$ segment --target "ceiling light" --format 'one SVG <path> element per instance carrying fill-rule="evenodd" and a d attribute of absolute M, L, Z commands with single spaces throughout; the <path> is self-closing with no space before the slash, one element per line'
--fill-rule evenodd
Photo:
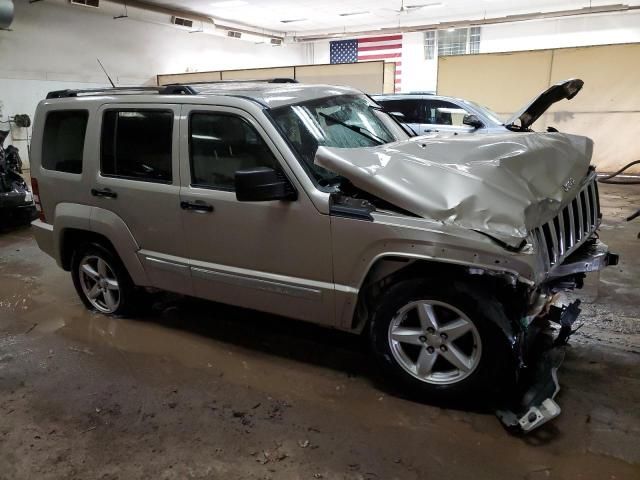
<path fill-rule="evenodd" d="M 447 32 L 453 32 L 455 31 L 455 27 L 449 27 L 448 29 L 447 27 Z"/>
<path fill-rule="evenodd" d="M 248 2 L 244 0 L 227 0 L 225 1 L 214 2 L 209 5 L 219 8 L 232 7 L 236 7 L 246 5 Z"/>
<path fill-rule="evenodd" d="M 301 19 L 290 19 L 280 20 L 281 23 L 290 23 L 306 21 L 308 19 L 304 18 L 299 18 Z"/>
<path fill-rule="evenodd" d="M 339 16 L 347 17 L 348 16 L 353 16 L 365 14 L 371 13 L 368 11 L 360 11 L 358 12 L 352 12 L 344 13 L 340 13 Z"/>
<path fill-rule="evenodd" d="M 409 5 L 404 6 L 405 11 L 406 10 L 412 10 L 425 8 L 443 6 L 443 2 L 432 2 L 434 3 L 419 4 Z"/>

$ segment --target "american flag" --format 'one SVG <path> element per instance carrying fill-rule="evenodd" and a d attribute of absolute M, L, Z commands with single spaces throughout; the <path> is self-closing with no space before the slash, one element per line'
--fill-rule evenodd
<path fill-rule="evenodd" d="M 395 75 L 395 90 L 399 90 L 401 84 L 402 34 L 393 35 L 361 38 L 357 39 L 333 41 L 330 42 L 330 64 L 349 63 L 353 63 L 364 61 L 383 60 L 387 62 L 393 62 L 396 64 Z"/>

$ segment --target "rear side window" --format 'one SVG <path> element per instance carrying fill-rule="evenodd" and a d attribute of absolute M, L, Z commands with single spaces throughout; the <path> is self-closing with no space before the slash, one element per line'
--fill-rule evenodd
<path fill-rule="evenodd" d="M 400 121 L 407 123 L 425 123 L 424 102 L 417 99 L 404 99 L 400 100 L 380 100 L 378 101 L 386 112 L 395 113 L 400 113 L 404 116 Z"/>
<path fill-rule="evenodd" d="M 145 181 L 163 183 L 172 183 L 172 136 L 174 116 L 173 111 L 157 110 L 139 110 L 109 110 L 104 113 L 102 129 L 101 148 L 101 171 L 102 175 Z"/>
<path fill-rule="evenodd" d="M 82 110 L 67 110 L 63 111 L 52 111 L 47 114 L 44 129 L 42 149 L 42 167 L 49 170 L 78 174 L 82 173 L 82 162 L 85 136 L 88 119 L 88 111 Z"/>

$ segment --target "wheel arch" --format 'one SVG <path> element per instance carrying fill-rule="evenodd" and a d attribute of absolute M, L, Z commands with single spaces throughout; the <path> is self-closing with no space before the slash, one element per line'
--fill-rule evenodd
<path fill-rule="evenodd" d="M 70 204 L 59 204 L 56 209 L 55 225 L 57 248 L 60 266 L 66 270 L 70 270 L 72 254 L 75 248 L 82 243 L 95 242 L 101 244 L 115 252 L 123 263 L 134 283 L 139 286 L 146 286 L 150 285 L 145 271 L 137 255 L 140 248 L 124 221 L 118 216 L 112 212 L 101 208 Z"/>
<path fill-rule="evenodd" d="M 436 259 L 391 254 L 381 256 L 373 262 L 362 282 L 351 321 L 351 330 L 357 332 L 365 332 L 376 304 L 376 299 L 385 288 L 394 283 L 415 278 L 440 278 L 444 281 L 457 281 L 466 285 L 470 295 L 478 295 L 478 292 L 490 290 L 505 304 L 505 315 L 496 314 L 490 316 L 512 344 L 520 331 L 516 320 L 526 303 L 526 286 L 516 281 L 518 277 L 508 272 L 491 270 L 468 265 L 443 261 Z"/>

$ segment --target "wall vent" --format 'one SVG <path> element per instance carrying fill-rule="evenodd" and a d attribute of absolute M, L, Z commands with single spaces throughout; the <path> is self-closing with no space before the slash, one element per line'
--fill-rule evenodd
<path fill-rule="evenodd" d="M 229 30 L 227 33 L 228 38 L 229 37 L 236 38 L 241 38 L 242 35 L 241 32 Z"/>
<path fill-rule="evenodd" d="M 281 39 L 275 38 L 271 38 L 270 40 L 270 44 L 273 46 L 281 46 L 283 42 L 283 40 Z"/>
<path fill-rule="evenodd" d="M 88 7 L 97 8 L 99 7 L 99 0 L 69 0 L 70 3 L 76 5 L 84 6 Z"/>
<path fill-rule="evenodd" d="M 171 20 L 173 24 L 184 27 L 191 28 L 193 25 L 193 20 L 175 16 L 173 16 Z"/>

